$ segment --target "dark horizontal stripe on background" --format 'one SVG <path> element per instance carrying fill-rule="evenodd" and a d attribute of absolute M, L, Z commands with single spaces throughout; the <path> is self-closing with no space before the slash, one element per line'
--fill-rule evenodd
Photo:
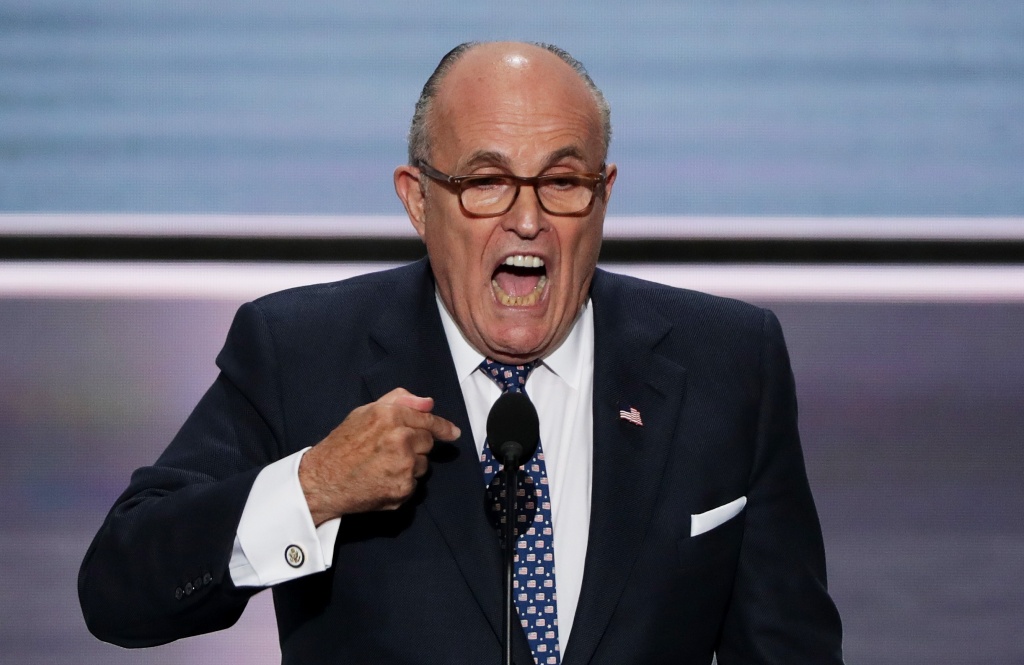
<path fill-rule="evenodd" d="M 114 260 L 265 262 L 397 262 L 414 260 L 426 254 L 423 244 L 417 238 L 199 237 L 163 236 L 128 237 L 120 236 L 50 236 L 0 235 L 0 260 Z M 601 261 L 620 263 L 845 263 L 1013 264 L 1024 263 L 1024 240 L 952 240 L 730 239 L 612 239 L 603 241 Z"/>

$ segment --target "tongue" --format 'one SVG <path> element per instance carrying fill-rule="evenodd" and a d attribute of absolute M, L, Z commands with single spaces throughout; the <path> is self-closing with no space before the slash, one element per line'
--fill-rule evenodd
<path fill-rule="evenodd" d="M 494 278 L 501 290 L 506 294 L 513 297 L 520 296 L 525 296 L 533 292 L 539 281 L 541 276 L 540 272 L 526 274 L 519 272 L 515 272 L 503 269 L 499 269 L 495 274 Z"/>

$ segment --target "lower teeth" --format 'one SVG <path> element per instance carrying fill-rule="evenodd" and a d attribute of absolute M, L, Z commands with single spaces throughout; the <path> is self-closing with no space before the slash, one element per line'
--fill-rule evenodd
<path fill-rule="evenodd" d="M 516 307 L 531 306 L 536 303 L 547 282 L 547 275 L 542 275 L 531 293 L 524 296 L 511 296 L 507 294 L 501 289 L 496 280 L 492 280 L 492 286 L 499 300 L 503 305 Z"/>

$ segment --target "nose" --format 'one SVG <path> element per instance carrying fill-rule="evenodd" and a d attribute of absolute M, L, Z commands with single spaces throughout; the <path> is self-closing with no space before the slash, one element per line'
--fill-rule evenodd
<path fill-rule="evenodd" d="M 540 205 L 538 195 L 534 187 L 525 185 L 520 188 L 519 194 L 511 209 L 503 216 L 502 225 L 505 230 L 515 232 L 520 238 L 531 239 L 538 235 L 546 223 L 546 216 Z"/>

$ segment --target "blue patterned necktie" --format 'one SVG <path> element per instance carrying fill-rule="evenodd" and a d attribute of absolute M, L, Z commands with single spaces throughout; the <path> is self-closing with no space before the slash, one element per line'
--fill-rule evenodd
<path fill-rule="evenodd" d="M 549 488 L 542 447 L 539 442 L 535 454 L 517 474 L 517 492 L 519 504 L 517 513 L 514 592 L 517 611 L 536 663 L 540 665 L 557 665 L 560 661 L 558 637 L 553 535 Z M 489 509 L 501 535 L 500 525 L 504 522 L 504 479 L 490 451 L 486 443 L 480 458 L 488 490 Z M 525 380 L 536 363 L 517 366 L 506 365 L 485 359 L 479 367 L 506 392 L 525 392 Z"/>

